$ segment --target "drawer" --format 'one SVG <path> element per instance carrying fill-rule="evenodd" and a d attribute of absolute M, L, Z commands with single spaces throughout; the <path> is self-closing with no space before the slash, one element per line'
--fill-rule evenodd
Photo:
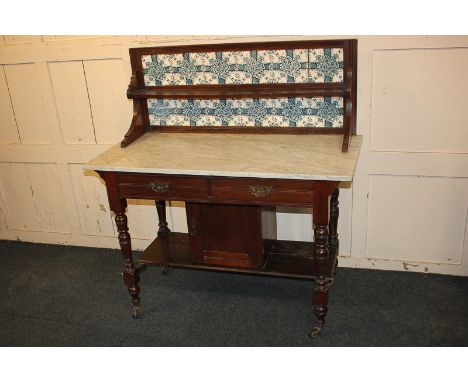
<path fill-rule="evenodd" d="M 212 179 L 212 195 L 215 200 L 231 202 L 253 202 L 256 204 L 261 204 L 312 205 L 312 201 L 314 181 L 286 180 L 278 180 L 255 178 L 242 178 L 238 179 Z"/>
<path fill-rule="evenodd" d="M 208 191 L 205 180 L 201 178 L 192 177 L 141 175 L 120 175 L 118 178 L 119 190 L 122 195 L 128 197 L 157 199 L 160 198 L 165 200 L 176 199 L 191 200 L 208 199 Z"/>

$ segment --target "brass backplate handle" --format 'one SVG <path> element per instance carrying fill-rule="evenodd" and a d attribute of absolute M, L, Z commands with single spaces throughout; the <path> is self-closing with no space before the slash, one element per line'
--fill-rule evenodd
<path fill-rule="evenodd" d="M 158 193 L 162 193 L 168 191 L 169 187 L 169 183 L 159 182 L 155 183 L 150 183 L 149 186 L 152 190 Z"/>
<path fill-rule="evenodd" d="M 274 187 L 263 185 L 253 185 L 249 187 L 251 194 L 252 194 L 257 197 L 265 197 L 269 195 L 272 192 L 273 188 Z"/>

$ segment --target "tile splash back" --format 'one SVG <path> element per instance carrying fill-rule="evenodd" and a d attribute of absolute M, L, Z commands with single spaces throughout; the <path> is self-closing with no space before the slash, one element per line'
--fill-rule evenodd
<path fill-rule="evenodd" d="M 246 51 L 200 52 L 188 53 L 143 55 L 142 60 L 145 86 L 194 85 L 219 84 L 251 84 L 274 83 L 320 83 L 343 82 L 343 48 L 322 48 L 320 49 L 262 50 Z"/>
<path fill-rule="evenodd" d="M 250 127 L 310 127 L 339 128 L 343 127 L 343 97 L 293 97 L 289 98 L 251 99 L 185 100 L 163 99 L 147 99 L 150 125 L 155 126 L 227 126 Z"/>

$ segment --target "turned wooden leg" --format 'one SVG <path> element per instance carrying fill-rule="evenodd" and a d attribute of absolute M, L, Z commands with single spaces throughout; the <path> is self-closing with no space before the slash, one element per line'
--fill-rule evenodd
<path fill-rule="evenodd" d="M 314 326 L 309 333 L 310 337 L 317 337 L 323 329 L 325 323 L 325 319 L 328 309 L 328 291 L 330 284 L 330 280 L 323 278 L 317 278 L 315 281 L 313 297 L 314 308 L 314 312 L 316 316 L 316 322 Z"/>
<path fill-rule="evenodd" d="M 155 202 L 157 210 L 159 222 L 159 227 L 158 234 L 157 232 L 158 237 L 167 237 L 170 232 L 166 218 L 166 205 L 164 200 L 160 200 Z M 161 272 L 164 276 L 165 275 L 167 274 L 168 266 L 165 264 L 161 266 Z"/>
<path fill-rule="evenodd" d="M 128 291 L 132 299 L 133 311 L 133 318 L 138 318 L 140 314 L 140 300 L 139 295 L 140 289 L 138 285 L 139 279 L 139 271 L 135 265 L 132 257 L 131 242 L 131 238 L 128 231 L 127 218 L 125 214 L 126 203 L 126 199 L 120 199 L 120 208 L 115 210 L 115 220 L 119 234 L 118 237 L 124 262 L 123 276 L 123 280 L 128 289 Z"/>
<path fill-rule="evenodd" d="M 327 276 L 326 269 L 328 262 L 329 251 L 328 242 L 328 229 L 327 225 L 316 225 L 314 232 L 315 240 L 316 272 L 316 277 L 314 283 L 313 301 L 314 305 L 314 311 L 316 318 L 316 323 L 309 334 L 312 337 L 317 337 L 322 330 L 325 322 L 325 317 L 327 313 L 328 297 L 328 291 L 330 283 L 330 279 Z"/>
<path fill-rule="evenodd" d="M 314 190 L 313 209 L 314 236 L 315 248 L 315 273 L 313 299 L 316 322 L 309 335 L 312 337 L 318 336 L 323 329 L 327 312 L 328 298 L 328 291 L 331 283 L 330 264 L 330 260 L 329 256 L 333 256 L 333 251 L 334 245 L 338 243 L 338 237 L 336 232 L 338 215 L 336 209 L 332 212 L 330 207 L 330 222 L 328 217 L 329 205 L 328 198 L 332 190 L 334 190 L 338 184 L 322 183 Z M 330 205 L 337 208 L 338 193 L 334 193 L 330 200 Z"/>
<path fill-rule="evenodd" d="M 166 218 L 166 208 L 165 201 L 162 200 L 154 202 L 156 203 L 157 213 L 158 213 L 159 225 L 158 236 L 162 236 L 166 235 L 166 236 L 170 233 L 170 229 L 168 228 L 168 224 Z"/>

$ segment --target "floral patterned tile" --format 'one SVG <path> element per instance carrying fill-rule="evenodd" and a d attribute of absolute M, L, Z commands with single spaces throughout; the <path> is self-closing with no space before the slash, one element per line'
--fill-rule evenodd
<path fill-rule="evenodd" d="M 325 82 L 343 82 L 343 49 L 333 48 L 329 48 L 325 49 L 313 49 L 309 50 L 309 62 L 310 68 L 309 72 L 310 82 L 324 83 Z"/>
<path fill-rule="evenodd" d="M 251 99 L 188 100 L 148 99 L 148 108 L 151 126 L 234 126 L 257 127 L 313 127 L 336 128 L 343 127 L 343 97 L 313 97 L 311 98 L 293 98 Z"/>
<path fill-rule="evenodd" d="M 142 64 L 144 71 L 144 78 L 145 86 L 159 86 L 176 85 L 182 83 L 184 80 L 184 54 L 169 54 L 165 55 L 146 55 L 142 56 Z"/>
<path fill-rule="evenodd" d="M 255 81 L 252 75 L 253 74 L 251 70 L 247 70 L 248 68 L 247 63 L 251 60 L 251 56 L 252 52 L 246 51 L 232 51 L 219 53 L 220 59 L 222 63 L 224 71 L 223 72 L 224 83 L 229 84 L 251 84 Z"/>
<path fill-rule="evenodd" d="M 304 49 L 298 49 L 296 50 L 276 50 L 258 51 L 257 56 L 259 61 L 263 63 L 265 69 L 261 74 L 259 83 L 308 83 L 308 51 Z"/>
<path fill-rule="evenodd" d="M 268 83 L 297 83 L 320 82 L 338 82 L 343 80 L 343 49 L 296 49 L 286 50 L 231 51 L 219 52 L 203 52 L 172 54 L 146 55 L 142 56 L 142 63 L 144 74 L 145 86 L 184 85 L 209 84 L 245 84 Z"/>
<path fill-rule="evenodd" d="M 298 83 L 343 82 L 343 49 L 299 49 L 285 50 L 278 50 L 204 52 L 150 55 L 142 56 L 145 86 L 152 86 L 214 84 Z M 320 97 L 294 98 L 261 99 L 187 100 L 148 99 L 148 106 L 151 125 L 168 126 L 234 126 L 257 127 L 313 127 L 338 128 L 343 126 L 343 97 Z"/>

